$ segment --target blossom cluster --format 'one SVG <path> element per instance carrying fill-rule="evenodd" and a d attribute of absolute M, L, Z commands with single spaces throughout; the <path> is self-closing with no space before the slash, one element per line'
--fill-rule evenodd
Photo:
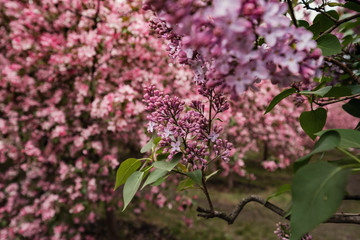
<path fill-rule="evenodd" d="M 185 70 L 169 62 L 161 41 L 149 35 L 145 15 L 135 9 L 141 9 L 138 1 L 127 2 L 118 0 L 94 1 L 67 0 L 59 1 L 40 0 L 36 1 L 0 0 L 0 191 L 0 239 L 95 239 L 98 233 L 91 226 L 102 219 L 122 202 L 120 196 L 115 197 L 113 190 L 115 171 L 121 161 L 131 154 L 136 154 L 147 137 L 144 132 L 145 118 L 142 98 L 146 84 L 154 84 L 161 90 L 187 97 L 191 92 L 187 79 L 190 74 Z"/>
<path fill-rule="evenodd" d="M 206 108 L 204 103 L 200 100 L 193 100 L 189 106 L 190 110 L 185 111 L 185 102 L 175 96 L 171 97 L 158 90 L 153 86 L 147 88 L 144 97 L 144 101 L 146 105 L 146 110 L 150 112 L 147 118 L 149 120 L 148 127 L 148 132 L 156 132 L 161 138 L 159 145 L 169 152 L 171 157 L 178 152 L 183 152 L 184 156 L 182 160 L 185 165 L 192 164 L 192 169 L 205 168 L 208 162 L 218 158 L 224 162 L 228 162 L 233 144 L 220 137 L 223 128 L 215 123 L 213 123 L 218 114 L 223 112 L 229 109 L 229 104 L 222 95 L 201 85 L 199 92 L 207 98 L 209 106 Z"/>
<path fill-rule="evenodd" d="M 195 82 L 207 82 L 208 87 L 216 87 L 231 93 L 235 97 L 260 80 L 269 79 L 274 83 L 283 86 L 288 86 L 295 82 L 309 83 L 316 74 L 322 63 L 321 51 L 316 48 L 316 43 L 312 38 L 312 33 L 303 28 L 297 28 L 292 25 L 290 19 L 285 16 L 287 9 L 286 3 L 282 4 L 275 0 L 270 1 L 258 0 L 214 0 L 210 1 L 188 0 L 175 1 L 171 0 L 145 0 L 143 8 L 152 10 L 155 14 L 150 24 L 154 31 L 159 34 L 168 41 L 168 50 L 173 57 L 177 58 L 180 63 L 188 64 L 193 69 Z"/>

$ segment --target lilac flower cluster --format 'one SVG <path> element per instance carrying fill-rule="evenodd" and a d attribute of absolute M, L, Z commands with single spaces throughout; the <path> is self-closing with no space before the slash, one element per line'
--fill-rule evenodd
<path fill-rule="evenodd" d="M 195 74 L 195 82 L 206 82 L 209 87 L 216 87 L 235 96 L 241 93 L 256 82 L 265 79 L 271 79 L 272 83 L 288 86 L 294 82 L 303 82 L 308 83 L 316 74 L 322 63 L 321 51 L 316 48 L 316 43 L 312 38 L 312 33 L 303 28 L 296 28 L 291 25 L 290 19 L 285 16 L 287 6 L 275 0 L 211 0 L 206 1 L 194 0 L 145 0 L 143 8 L 153 10 L 156 15 L 151 21 L 150 25 L 155 32 L 167 40 L 169 53 L 181 63 L 190 65 Z"/>
<path fill-rule="evenodd" d="M 213 123 L 218 113 L 225 111 L 229 108 L 229 104 L 222 95 L 212 90 L 206 89 L 205 85 L 201 85 L 199 90 L 208 100 L 209 106 L 207 110 L 203 101 L 195 100 L 189 106 L 191 110 L 185 111 L 185 102 L 181 101 L 178 97 L 171 97 L 157 90 L 152 86 L 146 89 L 146 93 L 144 96 L 144 102 L 146 105 L 146 110 L 150 112 L 148 116 L 148 132 L 156 132 L 161 138 L 159 146 L 163 148 L 170 153 L 170 159 L 176 152 L 181 152 L 184 154 L 183 161 L 184 165 L 190 163 L 193 169 L 201 168 L 206 166 L 208 162 L 217 159 L 227 162 L 229 161 L 230 153 L 232 148 L 232 144 L 226 140 L 220 138 L 222 127 Z"/>
<path fill-rule="evenodd" d="M 283 240 L 289 240 L 290 238 L 290 228 L 289 224 L 285 224 L 280 222 L 277 225 L 276 223 L 277 229 L 273 232 L 277 235 L 278 239 Z M 303 240 L 312 240 L 312 236 L 310 234 L 306 234 L 300 239 Z"/>

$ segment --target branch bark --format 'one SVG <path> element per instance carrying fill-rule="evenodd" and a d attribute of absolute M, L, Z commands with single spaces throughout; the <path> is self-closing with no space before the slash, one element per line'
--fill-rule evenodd
<path fill-rule="evenodd" d="M 360 96 L 360 94 L 355 95 L 350 97 L 347 97 L 336 100 L 324 102 L 319 102 L 313 101 L 313 103 L 319 106 L 325 106 L 327 105 L 336 103 L 352 99 L 356 98 Z"/>
<path fill-rule="evenodd" d="M 360 77 L 357 77 L 350 68 L 349 68 L 344 64 L 336 59 L 329 57 L 324 57 L 325 61 L 332 63 L 338 66 L 343 69 L 346 73 L 348 73 L 353 80 L 354 81 L 358 83 L 360 83 Z"/>
<path fill-rule="evenodd" d="M 315 40 L 317 40 L 322 36 L 326 34 L 331 33 L 331 32 L 342 24 L 346 22 L 350 21 L 359 17 L 360 17 L 360 13 L 343 19 L 335 22 L 333 26 L 324 32 L 319 35 Z"/>
<path fill-rule="evenodd" d="M 223 212 L 204 209 L 200 207 L 197 208 L 198 216 L 206 219 L 215 218 L 219 218 L 224 220 L 230 224 L 234 223 L 234 222 L 240 213 L 247 204 L 251 202 L 255 202 L 260 204 L 264 207 L 270 210 L 276 214 L 289 220 L 291 216 L 287 214 L 284 210 L 277 206 L 255 195 L 251 195 L 243 199 L 234 209 L 229 215 Z M 325 222 L 328 223 L 337 223 L 356 224 L 360 224 L 360 214 L 346 213 L 339 213 L 334 215 Z"/>

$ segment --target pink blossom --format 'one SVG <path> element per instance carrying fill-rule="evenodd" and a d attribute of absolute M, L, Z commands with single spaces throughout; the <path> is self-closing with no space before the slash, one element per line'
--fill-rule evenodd
<path fill-rule="evenodd" d="M 83 205 L 84 204 L 79 203 L 77 204 L 72 208 L 71 208 L 69 212 L 73 214 L 75 214 L 83 211 L 85 208 Z"/>
<path fill-rule="evenodd" d="M 277 164 L 273 161 L 265 161 L 261 164 L 263 164 L 263 166 L 265 169 L 270 171 L 270 172 L 274 171 L 278 168 Z"/>

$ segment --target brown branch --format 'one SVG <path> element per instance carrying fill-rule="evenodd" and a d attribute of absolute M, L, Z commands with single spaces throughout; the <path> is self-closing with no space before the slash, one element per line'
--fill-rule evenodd
<path fill-rule="evenodd" d="M 326 34 L 330 33 L 339 26 L 344 23 L 350 21 L 359 17 L 360 17 L 360 13 L 343 19 L 335 22 L 333 26 L 324 32 L 319 35 L 315 40 L 317 40 L 322 36 Z"/>
<path fill-rule="evenodd" d="M 295 16 L 292 4 L 292 1 L 291 0 L 287 0 L 288 7 L 291 18 L 293 23 L 295 27 L 298 27 L 297 21 Z"/>
<path fill-rule="evenodd" d="M 321 8 L 325 8 L 323 6 L 321 7 L 314 8 L 310 7 L 310 5 L 303 0 L 302 1 L 302 2 L 304 5 L 306 9 L 315 11 L 320 13 L 324 15 L 332 21 L 336 23 L 338 20 L 329 14 L 324 10 Z"/>
<path fill-rule="evenodd" d="M 319 106 L 325 106 L 327 105 L 336 103 L 348 100 L 353 99 L 360 96 L 360 94 L 356 94 L 356 95 L 350 97 L 346 97 L 341 99 L 331 101 L 322 103 L 320 102 L 313 101 L 313 103 L 314 103 Z"/>
<path fill-rule="evenodd" d="M 234 223 L 236 219 L 245 206 L 247 204 L 251 202 L 256 202 L 280 216 L 288 220 L 290 219 L 290 215 L 288 215 L 284 210 L 277 206 L 257 196 L 252 195 L 243 199 L 234 209 L 229 215 L 223 212 L 217 211 L 213 211 L 205 209 L 198 207 L 197 210 L 199 212 L 198 216 L 206 219 L 215 218 L 219 218 L 224 220 L 230 224 Z M 360 224 L 360 214 L 340 213 L 334 215 L 324 223 L 339 223 L 356 224 Z"/>
<path fill-rule="evenodd" d="M 345 196 L 344 200 L 360 200 L 360 195 L 348 195 L 346 196 Z"/>
<path fill-rule="evenodd" d="M 214 212 L 214 208 L 211 200 L 210 195 L 207 188 L 206 183 L 205 174 L 204 167 L 202 170 L 202 186 L 203 184 L 202 188 L 201 188 L 205 195 L 207 199 L 210 209 L 211 212 Z"/>
<path fill-rule="evenodd" d="M 329 57 L 324 57 L 325 61 L 330 62 L 338 66 L 343 69 L 346 73 L 348 73 L 353 80 L 358 83 L 360 83 L 360 77 L 358 77 L 354 74 L 352 70 L 344 64 L 336 59 Z"/>
<path fill-rule="evenodd" d="M 91 69 L 91 73 L 90 92 L 90 98 L 91 102 L 94 101 L 96 92 L 95 74 L 96 70 L 96 65 L 98 62 L 98 52 L 96 49 L 96 54 L 93 56 Z M 99 0 L 97 1 L 97 5 L 96 12 L 93 18 L 94 23 L 92 27 L 92 28 L 94 31 L 97 27 L 99 22 L 98 19 L 100 11 L 100 5 L 101 1 Z"/>

